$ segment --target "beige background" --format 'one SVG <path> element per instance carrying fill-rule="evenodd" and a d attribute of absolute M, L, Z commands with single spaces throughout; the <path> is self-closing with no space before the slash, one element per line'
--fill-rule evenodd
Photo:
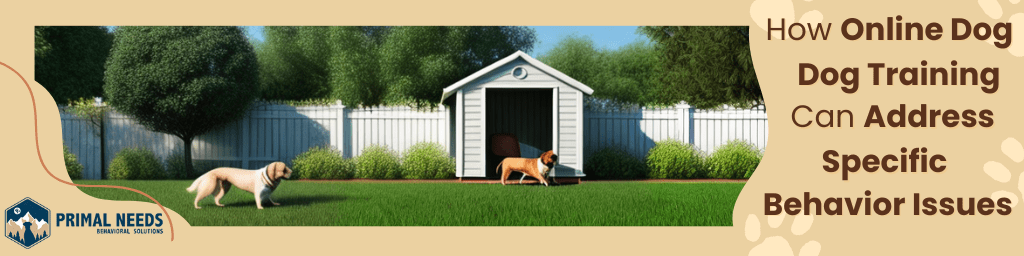
<path fill-rule="evenodd" d="M 122 1 L 50 3 L 26 2 L 5 3 L 0 34 L 0 61 L 16 69 L 28 80 L 35 95 L 39 146 L 45 163 L 59 178 L 68 179 L 62 166 L 59 117 L 53 100 L 33 79 L 33 25 L 577 25 L 750 25 L 753 56 L 771 117 L 770 150 L 740 196 L 734 215 L 734 227 L 213 227 L 193 228 L 172 211 L 176 239 L 171 243 L 168 225 L 164 235 L 95 235 L 95 228 L 52 227 L 55 235 L 28 251 L 12 242 L 0 242 L 3 253 L 178 254 L 206 251 L 241 253 L 285 254 L 297 251 L 371 254 L 426 253 L 436 254 L 705 254 L 742 255 L 772 236 L 786 238 L 794 256 L 808 240 L 820 244 L 820 255 L 909 254 L 1013 254 L 1020 243 L 1020 205 L 1008 216 L 912 216 L 908 204 L 900 216 L 818 216 L 798 226 L 809 230 L 797 236 L 791 230 L 792 215 L 777 228 L 770 228 L 763 212 L 763 193 L 777 193 L 794 198 L 807 191 L 818 197 L 859 197 L 871 189 L 873 197 L 911 197 L 915 192 L 934 197 L 986 197 L 1002 189 L 1021 197 L 1017 186 L 1022 167 L 1001 152 L 1000 145 L 1007 137 L 1021 136 L 1020 107 L 1021 59 L 987 43 L 974 40 L 951 41 L 949 18 L 960 17 L 975 22 L 1005 21 L 1024 10 L 1023 5 L 998 0 L 1002 14 L 994 19 L 979 4 L 993 1 L 934 2 L 758 0 L 735 1 L 584 1 L 563 3 L 551 1 L 421 1 L 330 4 L 295 1 L 251 1 L 243 3 L 218 3 L 214 1 L 181 1 L 151 4 Z M 40 165 L 35 149 L 32 103 L 27 88 L 14 73 L 0 68 L 2 121 L 0 158 L 6 165 L 5 186 L 0 186 L 0 205 L 7 205 L 29 196 L 57 212 L 160 212 L 154 203 L 101 201 L 51 179 Z M 807 105 L 815 109 L 850 109 L 858 126 L 863 124 L 869 105 L 879 104 L 884 113 L 902 103 L 913 107 L 925 102 L 933 109 L 991 109 L 996 123 L 992 128 L 797 128 L 788 118 L 795 105 Z M 924 59 L 932 66 L 945 66 L 955 58 L 961 67 L 1000 67 L 1000 90 L 988 95 L 975 86 L 935 87 L 872 86 L 867 62 L 882 62 L 890 66 L 917 66 Z M 822 170 L 821 152 L 832 148 L 843 154 L 899 154 L 899 147 L 929 147 L 929 155 L 945 154 L 948 168 L 944 173 L 854 173 L 848 182 Z M 838 31 L 843 19 L 854 17 L 866 22 L 885 22 L 885 17 L 903 15 L 905 22 L 939 22 L 946 32 L 939 41 L 846 41 Z M 757 26 L 753 17 L 785 17 L 789 24 L 807 12 L 817 10 L 833 27 L 828 41 L 766 41 L 766 32 Z M 836 86 L 797 86 L 797 62 L 836 67 L 861 67 L 861 88 L 856 94 L 845 94 Z M 1004 164 L 1013 173 L 1010 182 L 1001 183 L 986 175 L 982 168 L 988 160 Z M 495 249 L 499 241 L 537 236 L 535 244 Z M 756 240 L 744 229 L 750 219 L 759 219 Z"/>

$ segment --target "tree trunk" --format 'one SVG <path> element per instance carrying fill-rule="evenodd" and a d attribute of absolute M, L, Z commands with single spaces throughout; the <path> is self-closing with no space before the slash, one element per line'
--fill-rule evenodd
<path fill-rule="evenodd" d="M 186 177 L 190 179 L 197 177 L 198 175 L 195 174 L 194 166 L 192 158 L 192 146 L 193 139 L 192 135 L 187 137 L 182 137 L 184 144 L 183 152 L 185 160 L 186 166 Z"/>

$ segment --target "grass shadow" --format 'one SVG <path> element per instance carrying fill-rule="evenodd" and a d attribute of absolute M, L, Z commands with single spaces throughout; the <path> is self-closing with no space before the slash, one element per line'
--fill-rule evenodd
<path fill-rule="evenodd" d="M 294 195 L 274 197 L 274 201 L 281 204 L 276 206 L 272 204 L 268 201 L 264 201 L 263 206 L 266 208 L 286 208 L 290 206 L 306 206 L 332 203 L 350 200 L 349 196 L 341 195 L 317 194 L 319 195 Z M 255 199 L 253 198 L 249 200 L 234 200 L 224 203 L 224 208 L 249 207 L 256 207 Z M 369 198 L 353 198 L 351 199 L 364 200 L 369 200 Z"/>

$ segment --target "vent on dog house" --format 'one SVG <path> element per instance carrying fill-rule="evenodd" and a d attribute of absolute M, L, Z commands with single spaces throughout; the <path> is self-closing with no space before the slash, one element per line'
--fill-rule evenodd
<path fill-rule="evenodd" d="M 443 89 L 442 103 L 448 105 L 448 119 L 456 163 L 456 176 L 462 178 L 496 178 L 495 168 L 502 157 L 494 154 L 490 145 L 492 136 L 500 134 L 512 134 L 517 138 L 521 157 L 534 158 L 551 149 L 558 157 L 558 163 L 549 176 L 559 178 L 579 178 L 585 176 L 583 168 L 583 99 L 594 93 L 592 89 L 576 80 L 519 51 L 490 65 Z M 511 178 L 518 178 L 515 173 Z"/>

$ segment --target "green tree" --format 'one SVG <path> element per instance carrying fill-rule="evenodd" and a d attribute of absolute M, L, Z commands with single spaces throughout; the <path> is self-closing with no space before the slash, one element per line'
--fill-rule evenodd
<path fill-rule="evenodd" d="M 328 37 L 328 27 L 316 26 L 292 27 L 273 27 L 269 26 L 264 28 L 265 41 L 257 44 L 256 50 L 260 69 L 260 89 L 262 98 L 272 100 L 300 100 L 326 97 L 330 92 L 328 63 L 331 53 Z"/>
<path fill-rule="evenodd" d="M 525 27 L 440 27 L 405 27 L 367 26 L 361 27 L 266 27 L 264 31 L 267 41 L 257 44 L 261 72 L 263 99 L 299 100 L 330 97 L 341 100 L 350 107 L 400 104 L 427 107 L 435 105 L 443 88 L 518 50 L 531 51 L 536 40 L 535 31 Z"/>
<path fill-rule="evenodd" d="M 663 71 L 660 76 L 661 82 L 653 95 L 656 102 L 667 104 L 674 104 L 681 100 L 697 108 L 709 109 L 727 105 L 743 108 L 764 105 L 763 96 L 757 80 L 750 52 L 748 27 L 706 26 L 682 26 L 680 27 L 642 27 L 637 30 L 646 35 L 658 44 Z"/>
<path fill-rule="evenodd" d="M 407 104 L 414 103 L 416 99 L 426 99 L 427 103 L 436 102 L 440 97 L 435 97 L 444 87 L 446 81 L 456 80 L 460 73 L 457 66 L 460 61 L 457 50 L 466 48 L 462 39 L 468 35 L 466 29 L 454 29 L 449 27 L 433 26 L 413 26 L 409 27 L 396 27 L 385 41 L 380 51 L 381 73 L 383 82 L 389 86 L 389 92 L 385 95 L 387 101 Z"/>
<path fill-rule="evenodd" d="M 66 104 L 72 100 L 102 96 L 103 88 L 104 64 L 109 54 L 112 41 L 112 34 L 108 33 L 106 28 L 93 26 L 37 26 L 35 30 L 35 78 L 51 95 L 57 104 Z"/>
<path fill-rule="evenodd" d="M 570 36 L 563 39 L 552 49 L 539 59 L 544 63 L 585 84 L 594 89 L 594 97 L 644 105 L 651 105 L 656 103 L 650 100 L 652 92 L 658 81 L 656 77 L 660 69 L 655 45 L 649 42 L 641 40 L 629 44 L 615 50 L 598 49 L 590 38 L 577 36 Z"/>
<path fill-rule="evenodd" d="M 657 49 L 653 43 L 645 40 L 639 40 L 606 53 L 606 71 L 599 88 L 595 88 L 595 96 L 616 100 L 621 102 L 636 103 L 642 105 L 664 105 L 652 100 L 656 97 L 654 88 L 659 87 L 660 81 L 656 78 L 661 72 Z"/>
<path fill-rule="evenodd" d="M 358 73 L 351 79 L 340 76 L 335 72 L 369 71 L 369 67 L 378 68 L 373 54 L 389 32 L 391 27 L 381 26 L 358 26 L 336 27 L 310 26 L 272 27 L 268 26 L 263 29 L 265 42 L 254 42 L 260 64 L 261 88 L 261 98 L 271 100 L 301 100 L 334 98 L 348 101 L 347 96 L 358 95 L 358 92 L 339 92 L 339 82 L 346 89 L 364 91 L 370 88 L 359 88 L 358 84 L 353 85 L 346 82 L 358 81 L 366 82 L 366 74 Z M 380 87 L 376 84 L 366 84 L 371 88 Z M 349 68 L 338 68 L 339 64 Z M 374 72 L 368 76 L 376 78 Z M 362 57 L 368 59 L 348 59 Z M 342 31 L 351 32 L 343 35 Z M 348 61 L 345 66 L 341 61 Z"/>
<path fill-rule="evenodd" d="M 258 64 L 253 48 L 246 40 L 241 29 L 237 27 L 121 27 L 116 31 L 111 55 L 108 61 L 104 89 L 111 105 L 120 112 L 129 116 L 148 129 L 173 135 L 184 141 L 184 153 L 187 161 L 191 163 L 191 145 L 194 138 L 242 117 L 257 95 L 258 75 Z M 192 165 L 187 165 L 189 175 L 194 176 Z"/>
<path fill-rule="evenodd" d="M 382 104 L 387 88 L 381 81 L 379 76 L 378 47 L 383 38 L 379 34 L 367 33 L 367 29 L 359 27 L 332 27 L 330 31 L 330 37 L 332 48 L 332 55 L 329 61 L 330 73 L 330 82 L 333 89 L 331 97 L 339 100 L 350 106 L 372 106 Z M 378 33 L 382 33 L 377 30 L 371 30 Z"/>
<path fill-rule="evenodd" d="M 595 97 L 599 97 L 603 90 L 598 90 L 604 82 L 599 76 L 606 71 L 606 57 L 604 52 L 596 47 L 592 39 L 588 37 L 582 37 L 574 35 L 570 35 L 560 41 L 547 53 L 539 58 L 540 61 L 558 70 L 568 76 L 595 89 Z"/>
<path fill-rule="evenodd" d="M 531 51 L 536 40 L 535 30 L 525 27 L 427 27 L 414 26 L 410 27 L 394 27 L 387 35 L 378 53 L 381 68 L 380 81 L 389 86 L 383 100 L 390 103 L 422 106 L 432 106 L 436 103 L 443 88 L 519 50 L 527 52 Z"/>

